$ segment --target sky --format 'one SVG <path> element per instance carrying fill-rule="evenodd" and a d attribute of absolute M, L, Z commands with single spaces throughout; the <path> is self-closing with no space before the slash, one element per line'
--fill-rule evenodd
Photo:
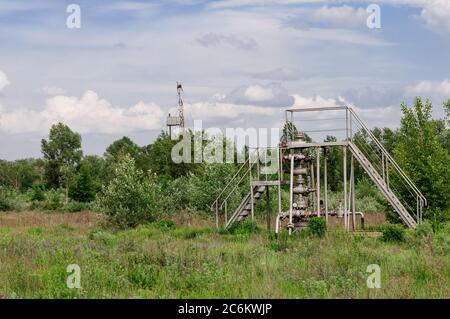
<path fill-rule="evenodd" d="M 175 113 L 177 80 L 183 84 L 187 125 L 192 126 L 195 120 L 203 120 L 203 127 L 233 128 L 242 127 L 269 128 L 281 126 L 286 108 L 351 105 L 370 126 L 397 127 L 401 116 L 400 102 L 411 104 L 415 96 L 429 98 L 435 104 L 435 116 L 442 116 L 441 102 L 450 98 L 450 0 L 333 1 L 319 0 L 191 0 L 119 1 L 86 0 L 59 1 L 55 0 L 11 1 L 0 0 L 0 159 L 10 160 L 40 156 L 40 140 L 47 137 L 51 124 L 62 122 L 81 134 L 84 153 L 101 155 L 110 143 L 126 134 L 140 145 L 150 144 L 165 127 L 167 113 Z M 367 7 L 372 4 L 380 6 L 381 28 L 369 28 Z M 80 28 L 69 28 L 67 23 L 74 11 L 66 11 L 71 3 L 80 7 Z"/>

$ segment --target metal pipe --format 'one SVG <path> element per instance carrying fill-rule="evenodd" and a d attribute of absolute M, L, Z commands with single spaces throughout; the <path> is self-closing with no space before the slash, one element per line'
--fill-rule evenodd
<path fill-rule="evenodd" d="M 277 214 L 275 226 L 275 232 L 278 236 L 280 228 L 280 223 L 281 213 L 279 214 Z"/>
<path fill-rule="evenodd" d="M 324 148 L 324 200 L 325 210 L 326 222 L 328 225 L 328 195 L 327 175 L 327 148 Z"/>
<path fill-rule="evenodd" d="M 294 175 L 294 157 L 292 153 L 291 155 L 291 163 L 290 182 L 290 199 L 289 218 L 289 235 L 290 235 L 292 231 L 291 227 L 293 218 L 293 193 Z"/>
<path fill-rule="evenodd" d="M 316 187 L 317 195 L 317 216 L 320 217 L 320 148 L 316 148 L 316 159 L 317 173 L 316 171 L 317 177 Z"/>
<path fill-rule="evenodd" d="M 354 232 L 356 228 L 356 220 L 355 213 L 356 209 L 355 196 L 355 183 L 354 164 L 354 157 L 352 153 L 351 158 L 351 190 L 352 198 L 351 196 L 352 212 L 352 227 Z"/>
<path fill-rule="evenodd" d="M 365 229 L 365 220 L 364 213 L 360 212 L 358 212 L 354 213 L 361 216 L 361 229 Z"/>
<path fill-rule="evenodd" d="M 348 215 L 347 208 L 347 147 L 344 147 L 343 158 L 343 176 L 344 196 L 344 227 L 346 231 L 348 227 L 347 213 Z"/>

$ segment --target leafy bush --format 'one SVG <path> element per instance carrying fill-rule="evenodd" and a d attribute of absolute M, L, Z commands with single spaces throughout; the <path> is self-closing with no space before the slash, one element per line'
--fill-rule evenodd
<path fill-rule="evenodd" d="M 161 220 L 154 223 L 152 224 L 157 228 L 163 230 L 168 230 L 175 229 L 176 227 L 175 223 L 171 220 Z"/>
<path fill-rule="evenodd" d="M 158 217 L 159 211 L 159 202 L 158 200 L 160 189 L 153 176 L 145 176 L 142 171 L 136 169 L 134 160 L 127 154 L 117 165 L 114 177 L 110 182 L 108 186 L 104 188 L 98 198 L 98 205 L 103 212 L 108 215 L 113 223 L 120 227 L 134 227 L 140 224 L 152 222 Z"/>
<path fill-rule="evenodd" d="M 45 200 L 46 198 L 45 194 L 41 185 L 35 185 L 37 186 L 33 186 L 31 196 L 31 200 L 34 201 L 38 201 L 40 202 Z"/>
<path fill-rule="evenodd" d="M 95 231 L 89 234 L 89 239 L 94 241 L 99 242 L 105 245 L 106 246 L 113 246 L 116 242 L 116 238 L 114 234 L 104 231 Z"/>
<path fill-rule="evenodd" d="M 0 211 L 6 211 L 13 210 L 13 204 L 11 199 L 12 195 L 12 191 L 9 189 L 5 187 L 0 187 Z"/>
<path fill-rule="evenodd" d="M 34 209 L 52 211 L 59 210 L 63 208 L 63 203 L 61 199 L 61 193 L 57 192 L 59 191 L 52 190 L 48 192 L 44 201 L 34 201 L 29 208 Z"/>
<path fill-rule="evenodd" d="M 318 217 L 314 217 L 309 220 L 307 225 L 308 233 L 311 235 L 319 237 L 323 237 L 325 235 L 327 227 L 326 225 L 326 221 L 322 218 Z"/>
<path fill-rule="evenodd" d="M 404 241 L 405 231 L 404 227 L 400 225 L 396 224 L 388 224 L 383 231 L 383 235 L 382 235 L 381 239 L 386 242 L 400 242 Z"/>
<path fill-rule="evenodd" d="M 431 223 L 427 221 L 426 221 L 418 225 L 418 226 L 415 231 L 415 236 L 421 238 L 428 238 L 432 236 L 433 234 L 433 229 Z"/>
<path fill-rule="evenodd" d="M 70 212 L 78 212 L 85 211 L 90 209 L 90 207 L 89 203 L 80 202 L 74 201 L 70 201 L 64 208 L 65 211 Z"/>

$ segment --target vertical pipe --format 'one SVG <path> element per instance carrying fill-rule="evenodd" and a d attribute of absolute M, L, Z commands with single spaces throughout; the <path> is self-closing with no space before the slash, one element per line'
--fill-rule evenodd
<path fill-rule="evenodd" d="M 383 181 L 386 183 L 385 165 L 385 157 L 383 151 L 382 154 L 382 169 Z"/>
<path fill-rule="evenodd" d="M 350 141 L 354 142 L 353 141 L 353 135 L 352 120 L 352 115 L 349 111 L 349 123 L 350 137 Z"/>
<path fill-rule="evenodd" d="M 327 192 L 328 188 L 327 181 L 327 148 L 324 148 L 324 200 L 325 210 L 326 222 L 328 225 L 328 196 Z"/>
<path fill-rule="evenodd" d="M 355 183 L 354 164 L 354 157 L 352 153 L 351 158 L 351 190 L 352 198 L 351 196 L 352 214 L 352 230 L 355 231 L 356 229 L 356 212 L 355 193 Z"/>
<path fill-rule="evenodd" d="M 310 165 L 311 187 L 312 189 L 316 189 L 315 176 L 314 169 L 314 165 L 312 162 Z M 316 211 L 316 196 L 312 196 L 313 200 L 313 211 Z"/>
<path fill-rule="evenodd" d="M 253 185 L 250 185 L 251 201 L 251 216 L 253 222 L 254 220 L 254 196 Z"/>
<path fill-rule="evenodd" d="M 344 227 L 347 231 L 348 226 L 347 211 L 347 148 L 348 147 L 344 146 L 343 159 L 343 174 L 344 202 Z"/>
<path fill-rule="evenodd" d="M 289 218 L 289 226 L 293 225 L 292 224 L 293 218 L 293 200 L 294 174 L 294 156 L 295 155 L 291 154 L 290 181 L 290 199 Z M 292 230 L 293 229 L 289 228 L 289 234 L 291 234 Z"/>
<path fill-rule="evenodd" d="M 282 164 L 281 159 L 282 153 L 280 148 L 278 148 L 279 168 L 278 172 L 279 176 L 278 185 L 278 214 L 282 213 L 281 212 L 281 182 L 283 178 L 282 173 Z"/>
<path fill-rule="evenodd" d="M 317 173 L 316 171 L 317 177 L 316 185 L 317 205 L 317 216 L 320 217 L 320 148 L 316 148 L 316 159 Z"/>
<path fill-rule="evenodd" d="M 282 207 L 281 204 L 281 182 L 278 186 L 278 213 L 281 214 Z"/>
<path fill-rule="evenodd" d="M 348 106 L 346 109 L 346 139 L 348 142 L 349 138 L 349 133 L 348 118 Z"/>

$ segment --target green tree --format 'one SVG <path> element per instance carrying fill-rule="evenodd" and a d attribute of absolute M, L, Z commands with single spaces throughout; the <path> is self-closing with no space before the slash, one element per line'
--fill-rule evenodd
<path fill-rule="evenodd" d="M 403 115 L 398 133 L 396 146 L 394 150 L 394 155 L 396 160 L 399 164 L 412 179 L 427 198 L 429 207 L 424 213 L 424 218 L 430 219 L 434 222 L 438 222 L 448 217 L 450 206 L 450 155 L 440 142 L 437 134 L 439 122 L 432 118 L 432 104 L 428 99 L 424 104 L 420 97 L 417 97 L 413 106 L 409 107 L 403 103 L 401 107 Z M 405 191 L 404 197 L 408 196 Z"/>
<path fill-rule="evenodd" d="M 88 172 L 92 179 L 95 185 L 95 190 L 100 190 L 101 186 L 106 184 L 110 181 L 113 176 L 113 171 L 109 169 L 109 168 L 105 159 L 99 156 L 90 155 L 83 157 L 80 163 L 80 167 L 84 167 Z"/>
<path fill-rule="evenodd" d="M 115 162 L 119 161 L 123 157 L 127 154 L 129 155 L 136 161 L 139 156 L 140 149 L 138 145 L 133 142 L 129 137 L 124 136 L 120 139 L 115 141 L 110 145 L 108 146 L 104 155 L 107 160 Z"/>
<path fill-rule="evenodd" d="M 162 132 L 153 143 L 147 147 L 148 161 L 149 169 L 157 174 L 161 180 L 167 181 L 173 179 L 186 175 L 191 172 L 194 172 L 200 165 L 192 163 L 174 163 L 172 159 L 172 149 L 177 143 L 181 141 L 181 137 L 176 140 L 172 140 L 169 135 L 164 132 Z M 194 135 L 190 132 L 185 132 L 191 137 L 191 152 L 194 153 L 193 141 Z M 194 159 L 192 155 L 190 159 Z"/>
<path fill-rule="evenodd" d="M 91 176 L 90 172 L 86 166 L 82 165 L 81 166 L 78 174 L 75 178 L 72 184 L 69 189 L 69 197 L 74 200 L 80 202 L 90 202 L 94 200 L 96 195 L 96 186 L 92 177 Z"/>
<path fill-rule="evenodd" d="M 61 123 L 57 123 L 51 127 L 48 141 L 42 138 L 41 145 L 41 150 L 46 161 L 45 172 L 45 178 L 48 187 L 55 188 L 61 187 L 64 182 L 66 189 L 67 189 L 73 169 L 78 165 L 82 157 L 81 142 L 81 136 L 77 133 L 73 132 L 68 126 Z"/>
<path fill-rule="evenodd" d="M 136 168 L 134 159 L 128 153 L 118 162 L 114 173 L 114 177 L 98 196 L 98 203 L 103 212 L 109 216 L 112 222 L 121 227 L 133 227 L 140 224 L 154 221 L 160 213 L 160 198 L 161 190 L 159 185 L 155 180 L 152 174 L 146 175 L 140 170 Z"/>

